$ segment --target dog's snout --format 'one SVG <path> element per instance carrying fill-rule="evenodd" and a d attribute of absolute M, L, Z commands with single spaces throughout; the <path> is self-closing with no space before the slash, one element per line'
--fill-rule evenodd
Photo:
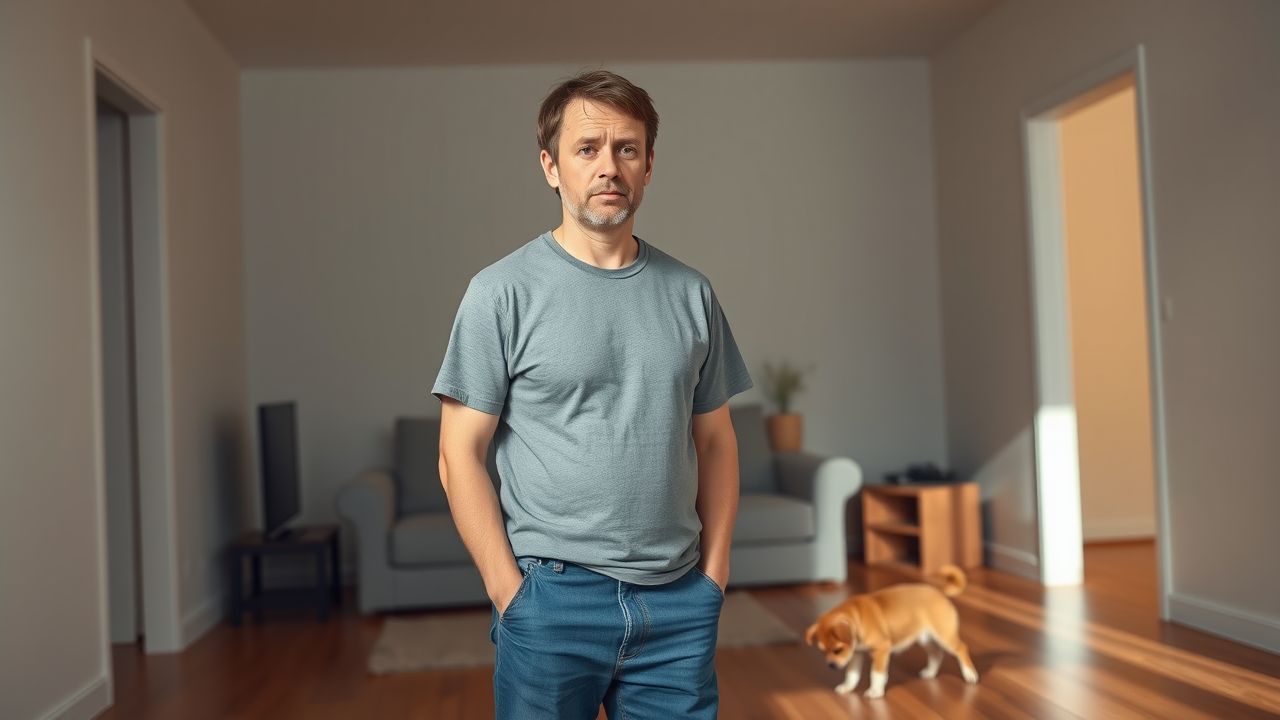
<path fill-rule="evenodd" d="M 828 661 L 828 666 L 833 669 L 838 669 L 838 666 L 839 667 L 837 663 L 833 661 L 829 662 Z"/>

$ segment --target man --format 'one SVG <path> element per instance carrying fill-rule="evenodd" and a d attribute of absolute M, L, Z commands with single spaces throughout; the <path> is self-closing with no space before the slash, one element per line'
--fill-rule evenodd
<path fill-rule="evenodd" d="M 498 718 L 595 718 L 602 701 L 610 718 L 712 718 L 719 700 L 714 660 L 719 615 L 728 578 L 730 540 L 738 502 L 737 445 L 726 400 L 753 385 L 708 278 L 631 233 L 636 214 L 652 174 L 658 118 L 648 94 L 617 74 L 595 70 L 553 88 L 541 107 L 537 126 L 542 170 L 562 203 L 562 223 L 474 275 L 461 302 L 433 393 L 442 401 L 440 473 L 459 534 L 479 569 L 494 609 L 491 637 L 496 646 L 494 692 Z M 489 442 L 495 443 L 500 500 L 485 467 Z"/>

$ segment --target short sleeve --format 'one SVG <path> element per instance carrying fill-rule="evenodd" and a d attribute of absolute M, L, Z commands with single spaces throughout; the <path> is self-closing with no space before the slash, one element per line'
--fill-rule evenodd
<path fill-rule="evenodd" d="M 455 317 L 444 358 L 431 393 L 442 401 L 444 396 L 449 396 L 470 407 L 494 415 L 501 414 L 506 398 L 509 380 L 506 358 L 506 333 L 504 329 L 504 315 L 485 285 L 473 278 L 464 294 Z"/>
<path fill-rule="evenodd" d="M 694 389 L 693 414 L 700 414 L 716 410 L 734 395 L 753 387 L 753 383 L 732 333 L 727 319 L 713 290 L 708 285 L 709 295 L 708 312 L 709 346 L 708 353 L 700 372 L 698 382 Z"/>

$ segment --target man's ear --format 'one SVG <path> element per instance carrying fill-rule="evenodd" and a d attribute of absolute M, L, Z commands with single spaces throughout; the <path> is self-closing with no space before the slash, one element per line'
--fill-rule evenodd
<path fill-rule="evenodd" d="M 814 622 L 806 631 L 804 637 L 806 645 L 814 645 L 817 636 L 818 628 L 818 624 Z"/>
<path fill-rule="evenodd" d="M 643 180 L 645 185 L 647 186 L 651 180 L 653 168 L 654 156 L 654 152 L 651 148 L 648 153 L 646 173 Z"/>
<path fill-rule="evenodd" d="M 540 150 L 539 161 L 544 173 L 548 185 L 554 189 L 558 189 L 560 184 L 558 173 L 558 168 L 555 161 L 551 156 L 549 152 L 545 150 Z"/>

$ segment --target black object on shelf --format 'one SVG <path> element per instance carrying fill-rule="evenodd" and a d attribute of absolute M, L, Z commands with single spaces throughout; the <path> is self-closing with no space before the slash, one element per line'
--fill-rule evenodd
<path fill-rule="evenodd" d="M 285 539 L 289 532 L 287 526 L 300 513 L 300 480 L 298 456 L 296 403 L 291 401 L 258 405 L 258 425 L 260 442 L 263 524 L 264 535 L 270 539 Z"/>
<path fill-rule="evenodd" d="M 936 464 L 930 462 L 921 464 L 913 464 L 908 466 L 905 471 L 888 473 L 883 476 L 888 484 L 903 485 L 914 483 L 950 483 L 956 481 L 956 472 L 939 468 Z"/>

